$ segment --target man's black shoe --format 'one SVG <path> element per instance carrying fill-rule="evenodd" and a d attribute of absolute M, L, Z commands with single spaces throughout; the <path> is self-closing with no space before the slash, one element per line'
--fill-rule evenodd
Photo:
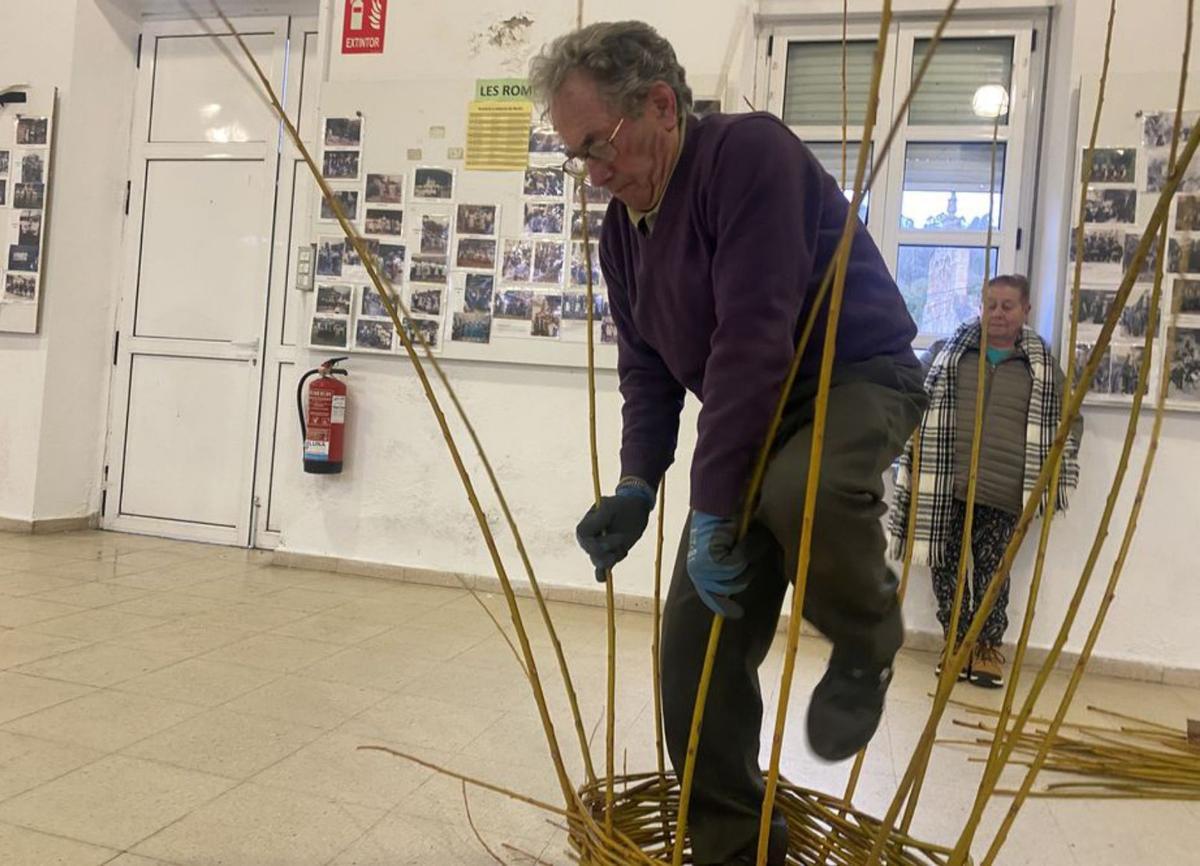
<path fill-rule="evenodd" d="M 839 658 L 835 650 L 825 674 L 812 693 L 807 718 L 807 728 L 810 747 L 817 756 L 827 761 L 836 762 L 850 758 L 867 745 L 877 729 L 882 714 L 885 696 L 892 677 L 892 666 L 856 663 L 846 658 Z"/>

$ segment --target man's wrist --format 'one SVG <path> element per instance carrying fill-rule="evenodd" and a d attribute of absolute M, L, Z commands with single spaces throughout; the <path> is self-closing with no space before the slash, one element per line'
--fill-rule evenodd
<path fill-rule="evenodd" d="M 616 488 L 616 495 L 623 496 L 637 496 L 643 498 L 649 506 L 653 509 L 657 496 L 657 492 L 654 486 L 642 478 L 630 475 L 622 478 Z"/>

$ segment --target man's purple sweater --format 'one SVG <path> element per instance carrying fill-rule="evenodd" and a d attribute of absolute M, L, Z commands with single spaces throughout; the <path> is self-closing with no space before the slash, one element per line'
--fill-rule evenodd
<path fill-rule="evenodd" d="M 691 507 L 721 517 L 734 516 L 774 410 L 804 322 L 839 239 L 849 206 L 836 182 L 792 132 L 772 114 L 756 114 L 716 115 L 689 121 L 684 145 L 649 237 L 632 224 L 626 207 L 614 199 L 606 214 L 599 252 L 617 331 L 620 387 L 623 398 L 622 475 L 636 475 L 656 485 L 674 458 L 685 388 L 702 401 L 691 473 Z M 910 345 L 917 330 L 874 242 L 859 222 L 852 246 L 836 345 L 836 363 L 843 364 L 889 355 L 902 365 L 918 365 Z M 821 314 L 802 361 L 800 379 L 817 375 L 827 315 Z"/>

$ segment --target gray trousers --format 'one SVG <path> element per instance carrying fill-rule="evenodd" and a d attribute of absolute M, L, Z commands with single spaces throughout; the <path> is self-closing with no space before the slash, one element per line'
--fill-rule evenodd
<path fill-rule="evenodd" d="M 834 643 L 834 651 L 861 662 L 887 664 L 902 644 L 903 629 L 895 576 L 885 563 L 883 473 L 899 455 L 926 407 L 922 371 L 881 358 L 837 368 L 831 390 L 815 517 L 804 616 Z M 793 390 L 745 545 L 751 585 L 736 597 L 746 612 L 742 619 L 725 621 L 713 672 L 696 763 L 689 825 L 696 864 L 721 864 L 755 841 L 764 788 L 758 759 L 763 709 L 758 672 L 774 637 L 786 588 L 795 575 L 812 434 L 814 380 Z M 686 526 L 664 609 L 661 660 L 665 734 L 672 765 L 682 775 L 695 698 L 713 615 L 697 596 L 686 569 L 688 531 Z"/>

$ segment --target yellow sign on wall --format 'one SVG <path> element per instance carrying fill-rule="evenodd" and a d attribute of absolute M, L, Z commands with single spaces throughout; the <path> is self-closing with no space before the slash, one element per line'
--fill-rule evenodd
<path fill-rule="evenodd" d="M 528 150 L 532 111 L 532 104 L 527 101 L 498 101 L 476 100 L 469 104 L 466 149 L 466 166 L 467 170 L 498 171 L 523 170 L 528 164 Z"/>

